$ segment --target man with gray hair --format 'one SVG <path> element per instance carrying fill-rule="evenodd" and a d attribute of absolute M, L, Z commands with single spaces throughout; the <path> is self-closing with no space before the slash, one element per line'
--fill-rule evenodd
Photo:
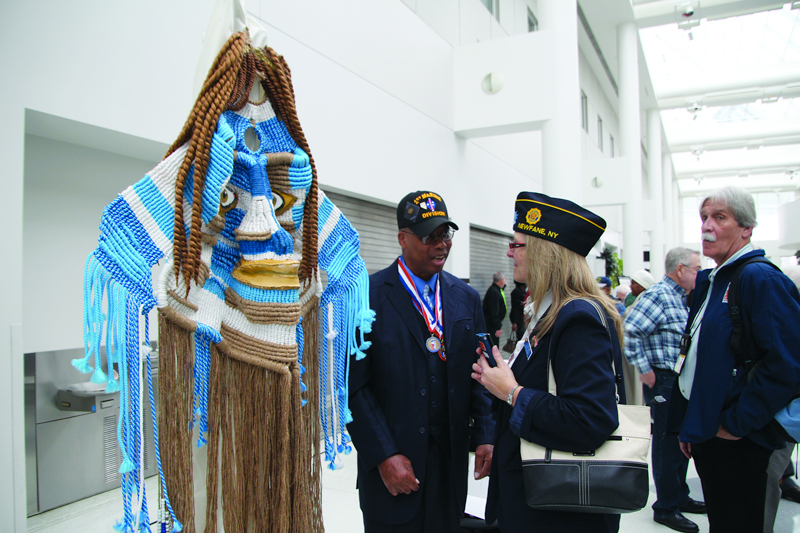
<path fill-rule="evenodd" d="M 748 262 L 765 255 L 763 250 L 755 250 L 750 241 L 756 222 L 755 204 L 751 195 L 740 188 L 727 187 L 705 196 L 700 206 L 703 254 L 715 262 L 715 268 L 698 273 L 688 321 L 675 370 L 679 375 L 671 401 L 670 427 L 680 427 L 679 441 L 685 456 L 694 458 L 703 489 L 711 531 L 740 532 L 763 531 L 768 462 L 774 450 L 783 448 L 785 444 L 769 424 L 777 412 L 789 403 L 800 380 L 800 358 L 796 350 L 800 343 L 800 294 L 794 284 L 776 268 L 764 261 Z M 739 342 L 731 342 L 734 324 L 729 306 L 730 289 L 735 273 L 746 262 L 738 277 L 735 299 L 741 321 Z"/>
<path fill-rule="evenodd" d="M 499 339 L 502 334 L 502 323 L 505 318 L 507 309 L 506 300 L 503 290 L 505 287 L 505 275 L 501 272 L 496 272 L 493 276 L 493 282 L 487 290 L 484 297 L 482 305 L 486 325 L 488 332 L 491 336 L 495 344 L 499 346 Z"/>
<path fill-rule="evenodd" d="M 676 375 L 672 371 L 678 358 L 681 338 L 688 316 L 686 294 L 694 288 L 696 275 L 700 268 L 700 252 L 680 247 L 669 251 L 666 257 L 664 278 L 641 294 L 636 305 L 631 308 L 625 319 L 625 354 L 628 361 L 636 367 L 644 384 L 644 398 L 650 407 L 653 422 L 652 437 L 652 463 L 657 499 L 653 506 L 655 521 L 677 531 L 691 533 L 699 531 L 698 525 L 683 516 L 682 512 L 693 513 L 705 513 L 705 504 L 690 498 L 686 477 L 689 459 L 683 455 L 676 435 L 666 432 L 670 400 Z"/>

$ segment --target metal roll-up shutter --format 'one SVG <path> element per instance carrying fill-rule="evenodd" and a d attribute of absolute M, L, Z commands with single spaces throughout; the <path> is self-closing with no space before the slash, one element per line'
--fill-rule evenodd
<path fill-rule="evenodd" d="M 508 338 L 511 332 L 511 326 L 508 317 L 508 311 L 510 311 L 510 294 L 514 287 L 513 280 L 513 260 L 506 255 L 511 238 L 511 234 L 504 234 L 470 227 L 470 276 L 469 283 L 480 295 L 482 300 L 492 281 L 493 273 L 500 271 L 506 275 L 506 287 L 504 291 L 507 305 L 507 313 L 502 326 L 503 335 L 500 341 L 501 347 Z"/>
<path fill-rule="evenodd" d="M 388 206 L 347 196 L 339 193 L 324 191 L 329 198 L 342 212 L 359 233 L 360 241 L 360 254 L 366 265 L 369 275 L 387 267 L 402 253 L 397 238 L 397 224 L 396 207 Z"/>

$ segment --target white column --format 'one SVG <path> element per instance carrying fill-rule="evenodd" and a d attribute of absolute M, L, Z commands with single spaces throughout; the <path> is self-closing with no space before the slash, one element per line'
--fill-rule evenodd
<path fill-rule="evenodd" d="M 652 212 L 646 215 L 653 221 L 650 239 L 650 269 L 654 279 L 659 280 L 664 274 L 665 249 L 664 244 L 664 216 L 663 203 L 659 197 L 662 192 L 662 164 L 662 145 L 660 111 L 656 109 L 650 109 L 647 116 L 648 140 L 648 176 L 649 196 L 652 206 Z"/>
<path fill-rule="evenodd" d="M 673 178 L 671 195 L 673 200 L 673 210 L 674 222 L 673 226 L 675 230 L 674 239 L 674 246 L 684 246 L 683 209 L 683 205 L 677 180 L 674 176 L 674 168 L 673 170 Z M 698 215 L 698 222 L 697 226 L 698 232 L 700 227 Z"/>
<path fill-rule="evenodd" d="M 626 185 L 630 198 L 623 206 L 623 263 L 625 274 L 629 275 L 643 268 L 643 233 L 641 229 L 643 218 L 642 200 L 641 143 L 638 53 L 638 30 L 633 22 L 618 25 L 617 33 L 619 72 L 619 105 L 620 153 L 626 160 Z"/>
<path fill-rule="evenodd" d="M 577 0 L 538 0 L 540 31 L 548 32 L 550 40 L 553 44 L 551 51 L 558 67 L 555 71 L 555 75 L 546 81 L 552 86 L 552 118 L 545 123 L 542 129 L 542 173 L 543 192 L 548 195 L 567 199 L 581 203 L 581 122 L 578 35 Z"/>
<path fill-rule="evenodd" d="M 0 167 L 4 168 L 3 181 L 4 199 L 7 203 L 4 215 L 3 258 L 0 262 L 0 278 L 4 281 L 0 290 L 0 396 L 0 401 L 4 407 L 0 416 L 0 425 L 3 429 L 0 439 L 0 513 L 2 525 L 0 530 L 12 533 L 22 533 L 26 531 L 27 504 L 26 477 L 24 387 L 24 360 L 22 340 L 23 214 L 25 111 L 23 107 L 25 82 L 5 88 L 8 94 L 0 102 L 0 116 L 4 116 L 4 126 L 0 132 L 0 145 L 4 146 L 0 154 Z M 4 59 L 10 49 L 0 46 L 0 65 L 10 65 Z M 0 29 L 5 25 L 0 21 Z"/>
<path fill-rule="evenodd" d="M 673 175 L 671 153 L 662 153 L 662 193 L 664 220 L 663 224 L 664 228 L 664 238 L 665 250 L 667 251 L 677 246 L 676 231 L 676 224 L 677 220 L 674 213 L 673 190 Z"/>

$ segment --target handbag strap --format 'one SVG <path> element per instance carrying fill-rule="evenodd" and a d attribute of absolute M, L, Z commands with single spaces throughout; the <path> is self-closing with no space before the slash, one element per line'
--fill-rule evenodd
<path fill-rule="evenodd" d="M 551 352 L 552 342 L 548 345 L 547 366 L 548 392 L 553 395 L 557 396 L 556 384 L 552 367 Z M 574 300 L 583 300 L 589 303 L 595 310 L 598 314 L 603 325 L 608 333 L 610 342 L 613 344 L 611 333 L 606 317 L 606 315 L 595 300 L 587 298 L 574 298 Z M 619 380 L 617 379 L 616 366 L 613 355 L 612 353 L 612 368 L 614 372 L 617 404 L 619 402 Z M 569 303 L 570 300 L 564 303 Z"/>

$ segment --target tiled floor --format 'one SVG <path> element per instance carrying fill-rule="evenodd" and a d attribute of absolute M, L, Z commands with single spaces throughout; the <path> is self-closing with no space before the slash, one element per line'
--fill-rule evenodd
<path fill-rule="evenodd" d="M 29 518 L 27 522 L 29 533 L 112 533 L 114 524 L 121 515 L 121 503 L 120 494 L 118 490 L 105 493 Z M 356 470 L 356 452 L 344 457 L 342 468 L 332 471 L 324 467 L 323 480 L 323 515 L 327 533 L 362 533 L 363 529 L 355 484 Z M 636 513 L 623 515 L 620 530 L 625 533 L 670 533 L 670 529 L 653 522 L 650 507 L 655 498 L 654 489 L 651 482 L 651 493 L 648 507 Z M 781 500 L 774 533 L 800 533 L 800 504 Z M 700 482 L 691 462 L 688 480 L 694 498 L 702 499 Z M 708 521 L 703 515 L 687 515 L 698 524 L 702 533 L 708 533 Z M 148 501 L 155 501 L 156 481 L 155 477 L 148 479 Z"/>

